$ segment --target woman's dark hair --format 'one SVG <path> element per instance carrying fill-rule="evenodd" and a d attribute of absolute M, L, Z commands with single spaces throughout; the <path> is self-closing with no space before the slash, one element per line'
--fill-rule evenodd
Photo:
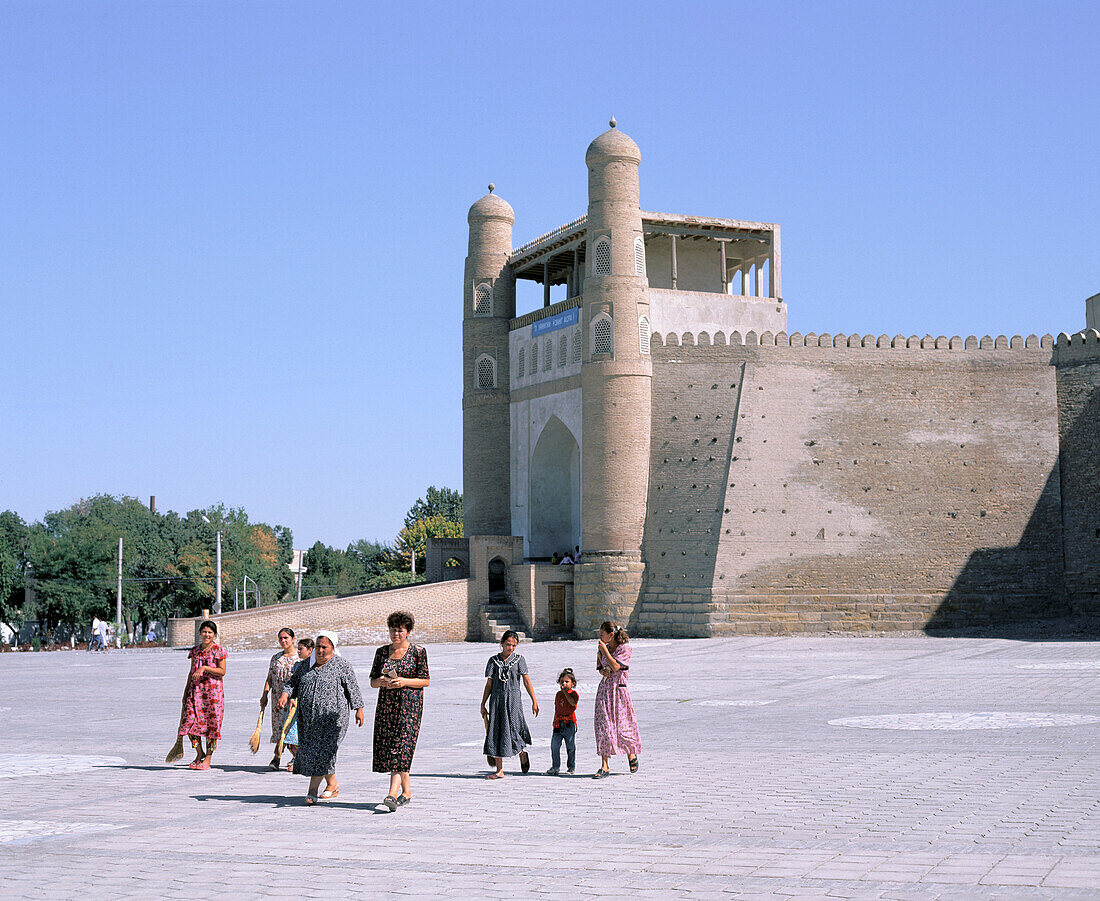
<path fill-rule="evenodd" d="M 558 675 L 557 682 L 560 684 L 563 679 L 567 677 L 571 679 L 576 686 L 577 680 L 573 670 L 567 667 Z"/>
<path fill-rule="evenodd" d="M 387 628 L 405 628 L 409 633 L 413 630 L 415 623 L 414 617 L 408 611 L 396 611 L 387 616 Z"/>
<path fill-rule="evenodd" d="M 278 637 L 281 637 L 283 633 L 287 633 L 291 639 L 294 639 L 295 635 L 294 631 L 288 627 L 284 627 L 277 632 Z"/>
<path fill-rule="evenodd" d="M 217 626 L 215 622 L 211 620 L 204 620 L 200 625 L 199 629 L 200 633 L 203 628 L 210 628 L 216 636 L 218 634 L 218 630 Z"/>
<path fill-rule="evenodd" d="M 297 647 L 304 647 L 312 651 L 314 648 L 314 643 L 313 639 L 307 637 L 301 639 L 297 641 Z"/>
<path fill-rule="evenodd" d="M 625 629 L 622 628 L 612 621 L 604 621 L 601 625 L 601 631 L 611 634 L 616 646 L 629 643 L 629 636 Z"/>
<path fill-rule="evenodd" d="M 510 639 L 514 639 L 518 644 L 519 638 L 518 634 L 512 630 L 506 630 L 499 642 L 503 645 L 504 642 Z"/>

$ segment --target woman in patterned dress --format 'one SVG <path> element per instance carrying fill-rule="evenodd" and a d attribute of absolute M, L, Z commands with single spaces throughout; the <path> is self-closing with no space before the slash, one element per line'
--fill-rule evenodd
<path fill-rule="evenodd" d="M 217 625 L 208 619 L 200 625 L 200 643 L 189 651 L 190 669 L 182 700 L 183 710 L 178 735 L 188 737 L 196 753 L 196 758 L 188 765 L 190 769 L 209 770 L 211 759 L 219 739 L 224 710 L 223 680 L 227 666 L 227 651 L 216 642 Z M 206 752 L 202 747 L 202 737 L 206 737 Z"/>
<path fill-rule="evenodd" d="M 630 772 L 637 772 L 639 764 L 640 741 L 637 722 L 627 683 L 631 650 L 627 633 L 612 622 L 606 621 L 601 625 L 597 655 L 597 668 L 602 678 L 595 697 L 594 724 L 597 753 L 601 756 L 601 767 L 592 777 L 599 779 L 609 776 L 609 757 L 623 753 L 627 754 Z"/>
<path fill-rule="evenodd" d="M 338 747 L 348 728 L 350 710 L 354 710 L 357 727 L 364 723 L 363 701 L 353 666 L 335 651 L 339 636 L 335 632 L 319 631 L 309 666 L 300 666 L 293 669 L 277 705 L 284 710 L 292 697 L 297 699 L 298 752 L 294 759 L 293 773 L 310 776 L 310 781 L 306 803 L 311 804 L 338 797 L 340 789 L 335 774 Z M 322 778 L 325 782 L 325 790 L 318 794 Z"/>
<path fill-rule="evenodd" d="M 530 768 L 530 760 L 524 746 L 531 744 L 531 738 L 522 709 L 521 684 L 531 697 L 533 715 L 537 717 L 539 709 L 525 659 L 514 652 L 518 642 L 518 634 L 508 629 L 501 638 L 501 652 L 489 658 L 485 668 L 486 682 L 481 703 L 481 714 L 488 722 L 483 752 L 495 765 L 495 772 L 488 774 L 487 779 L 499 779 L 503 777 L 503 758 L 519 754 L 522 772 L 526 774 Z"/>
<path fill-rule="evenodd" d="M 260 697 L 261 709 L 267 706 L 269 696 L 277 701 L 282 694 L 286 683 L 295 664 L 298 660 L 294 645 L 294 633 L 292 629 L 285 627 L 278 632 L 278 641 L 282 650 L 271 657 L 267 678 Z M 276 747 L 276 751 L 270 763 L 271 768 L 276 771 L 280 769 L 280 757 L 278 753 L 278 744 L 288 713 L 288 709 L 280 709 L 274 703 L 271 718 L 272 730 L 271 741 Z"/>
<path fill-rule="evenodd" d="M 390 614 L 387 621 L 391 643 L 377 649 L 370 674 L 370 686 L 379 690 L 374 724 L 373 747 L 373 772 L 390 773 L 389 794 L 383 802 L 391 812 L 412 800 L 409 773 L 423 713 L 423 691 L 430 683 L 426 649 L 409 643 L 408 637 L 416 623 L 409 612 L 397 611 Z"/>

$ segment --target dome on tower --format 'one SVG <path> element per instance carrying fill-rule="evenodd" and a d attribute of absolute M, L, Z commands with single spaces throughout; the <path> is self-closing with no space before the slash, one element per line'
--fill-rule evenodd
<path fill-rule="evenodd" d="M 617 159 L 622 159 L 640 163 L 641 159 L 640 151 L 636 143 L 627 135 L 617 129 L 615 120 L 611 119 L 611 128 L 592 141 L 586 153 L 586 164 L 591 165 Z"/>
<path fill-rule="evenodd" d="M 477 200 L 471 207 L 468 214 L 468 223 L 472 224 L 476 221 L 490 219 L 501 219 L 513 225 L 515 221 L 515 215 L 511 205 L 494 193 L 495 185 L 489 184 L 489 193 Z"/>

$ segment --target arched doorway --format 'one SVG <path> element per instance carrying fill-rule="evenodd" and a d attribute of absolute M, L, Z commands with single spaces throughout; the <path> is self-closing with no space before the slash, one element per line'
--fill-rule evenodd
<path fill-rule="evenodd" d="M 492 595 L 506 592 L 506 575 L 507 567 L 504 561 L 499 557 L 495 557 L 489 563 L 487 569 L 489 594 Z"/>
<path fill-rule="evenodd" d="M 580 543 L 580 453 L 578 444 L 570 430 L 555 416 L 551 416 L 544 428 L 534 448 L 529 469 L 529 506 L 530 512 L 529 555 L 534 558 L 549 558 L 556 552 L 570 551 Z"/>

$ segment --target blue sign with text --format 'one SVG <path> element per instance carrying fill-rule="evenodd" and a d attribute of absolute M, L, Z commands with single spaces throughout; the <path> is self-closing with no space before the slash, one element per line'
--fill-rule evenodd
<path fill-rule="evenodd" d="M 559 330 L 574 325 L 579 322 L 579 307 L 574 307 L 550 317 L 536 321 L 532 326 L 532 336 L 538 336 L 545 333 Z"/>

